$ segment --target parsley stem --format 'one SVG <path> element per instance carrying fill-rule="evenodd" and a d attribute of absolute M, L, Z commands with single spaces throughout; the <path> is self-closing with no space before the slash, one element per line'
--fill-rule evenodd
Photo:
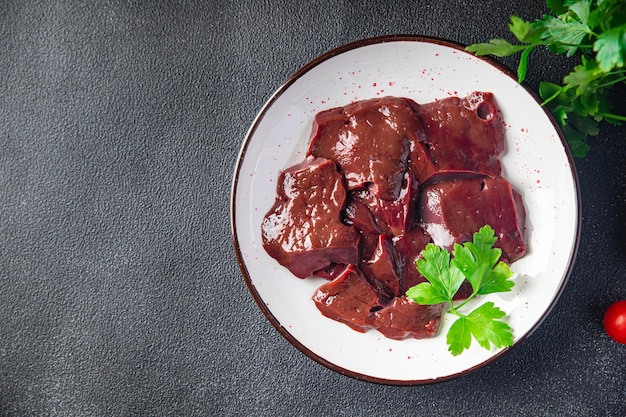
<path fill-rule="evenodd" d="M 459 317 L 464 317 L 466 316 L 459 312 L 458 312 L 456 308 L 450 303 L 449 313 L 450 311 L 450 313 L 455 315 Z"/>
<path fill-rule="evenodd" d="M 562 86 L 553 94 L 549 97 L 545 99 L 541 105 L 542 106 L 544 106 L 555 99 L 561 94 L 567 90 L 567 87 L 563 86 Z"/>
<path fill-rule="evenodd" d="M 452 300 L 449 301 L 451 306 L 451 311 L 455 311 L 461 308 L 474 298 L 476 295 L 476 293 L 474 291 L 471 295 L 458 305 L 456 306 L 453 305 Z"/>
<path fill-rule="evenodd" d="M 603 88 L 609 87 L 613 85 L 617 84 L 621 82 L 626 81 L 626 76 L 623 76 L 619 78 L 599 85 L 596 88 L 596 90 Z M 621 70 L 620 72 L 616 72 L 616 74 L 621 73 Z"/>
<path fill-rule="evenodd" d="M 626 70 L 622 69 L 621 70 L 617 70 L 609 72 L 603 75 L 609 76 L 612 75 L 626 74 Z"/>
<path fill-rule="evenodd" d="M 599 112 L 598 115 L 603 117 L 607 119 L 610 119 L 620 121 L 626 121 L 626 116 L 613 114 L 611 113 L 605 113 Z"/>

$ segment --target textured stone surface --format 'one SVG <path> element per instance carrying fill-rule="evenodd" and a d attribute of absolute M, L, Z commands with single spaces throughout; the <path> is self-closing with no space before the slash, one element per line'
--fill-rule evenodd
<path fill-rule="evenodd" d="M 546 12 L 544 1 L 325 1 L 111 1 L 93 2 L 8 0 L 0 4 L 0 379 L 0 416 L 152 416 L 362 416 L 389 415 L 580 416 L 626 416 L 626 348 L 610 341 L 602 332 L 601 315 L 610 302 L 626 297 L 626 207 L 625 128 L 605 128 L 587 159 L 576 161 L 582 189 L 582 238 L 576 266 L 559 302 L 537 331 L 506 357 L 463 378 L 431 386 L 391 387 L 358 381 L 326 369 L 295 349 L 266 321 L 247 290 L 232 249 L 229 221 L 230 184 L 240 145 L 258 110 L 289 75 L 324 51 L 361 38 L 395 33 L 422 34 L 468 43 L 505 36 L 508 16 L 513 13 L 532 19 Z M 541 80 L 559 81 L 573 63 L 539 51 L 534 55 L 528 83 L 536 90 Z"/>

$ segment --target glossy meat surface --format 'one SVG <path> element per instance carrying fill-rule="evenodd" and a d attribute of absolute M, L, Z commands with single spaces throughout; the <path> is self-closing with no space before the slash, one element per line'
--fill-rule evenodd
<path fill-rule="evenodd" d="M 371 258 L 362 261 L 360 266 L 369 282 L 378 290 L 382 297 L 391 298 L 402 295 L 401 276 L 400 272 L 402 265 L 399 261 L 395 248 L 391 239 L 387 234 L 380 234 L 376 248 Z"/>
<path fill-rule="evenodd" d="M 343 264 L 358 263 L 359 234 L 354 228 L 344 225 L 340 220 L 341 212 L 344 208 L 346 196 L 343 180 L 333 161 L 322 158 L 308 158 L 303 162 L 282 172 L 279 178 L 276 202 L 264 219 L 262 225 L 263 246 L 269 255 L 276 259 L 298 277 L 303 278 L 310 276 L 316 271 L 327 267 L 333 263 Z"/>
<path fill-rule="evenodd" d="M 526 248 L 524 241 L 525 210 L 520 196 L 504 178 L 474 177 L 432 184 L 423 189 L 419 206 L 422 225 L 431 236 L 435 244 L 445 248 L 452 248 L 453 244 L 471 240 L 473 234 L 487 223 L 493 228 L 498 239 L 495 246 L 501 248 L 505 257 L 512 262 L 524 255 Z"/>
<path fill-rule="evenodd" d="M 402 263 L 401 293 L 404 293 L 411 287 L 427 280 L 417 271 L 416 262 L 425 246 L 432 241 L 431 237 L 418 225 L 403 235 L 394 239 L 394 245 L 398 258 Z"/>
<path fill-rule="evenodd" d="M 408 338 L 420 339 L 433 337 L 437 332 L 440 322 L 443 309 L 443 304 L 429 305 L 421 305 L 409 300 L 406 296 L 402 296 L 395 299 L 391 305 L 375 312 L 376 317 L 375 324 L 375 328 L 384 335 L 389 338 L 397 340 L 402 340 Z"/>
<path fill-rule="evenodd" d="M 325 284 L 318 288 L 312 298 L 316 306 L 324 316 L 343 323 L 360 332 L 364 332 L 373 327 L 375 317 L 372 310 L 376 309 L 378 305 L 378 294 L 365 279 L 360 271 L 353 265 L 349 265 L 344 272 L 332 281 Z"/>
<path fill-rule="evenodd" d="M 443 305 L 419 306 L 404 295 L 409 288 L 426 280 L 417 269 L 416 263 L 426 245 L 431 242 L 450 250 L 453 244 L 471 240 L 474 233 L 488 223 L 495 231 L 505 261 L 512 262 L 524 255 L 526 248 L 524 240 L 525 214 L 522 198 L 501 175 L 500 157 L 504 150 L 503 128 L 493 94 L 476 92 L 462 98 L 452 97 L 420 105 L 409 99 L 389 97 L 366 100 L 321 112 L 316 115 L 306 159 L 280 174 L 276 202 L 264 219 L 262 227 L 264 247 L 268 253 L 298 277 L 318 276 L 327 280 L 313 295 L 314 304 L 324 316 L 343 323 L 360 332 L 375 329 L 388 338 L 396 339 L 432 337 L 438 331 Z M 454 298 L 461 299 L 471 294 L 471 288 L 466 281 Z"/>
<path fill-rule="evenodd" d="M 308 152 L 308 155 L 329 158 L 336 162 L 346 181 L 349 190 L 360 189 L 369 184 L 374 195 L 384 200 L 396 200 L 401 190 L 403 180 L 409 161 L 411 142 L 422 139 L 423 129 L 416 112 L 418 107 L 416 103 L 409 99 L 390 97 L 385 97 L 356 102 L 345 106 L 324 111 L 316 115 Z"/>
<path fill-rule="evenodd" d="M 386 233 L 392 236 L 401 236 L 414 226 L 415 213 L 415 202 L 419 193 L 419 187 L 411 172 L 407 170 L 403 177 L 403 181 L 399 193 L 395 199 L 389 200 L 378 197 L 372 187 L 367 187 L 363 189 L 351 192 L 349 196 L 350 200 L 357 200 L 367 207 L 373 217 L 377 227 Z"/>
<path fill-rule="evenodd" d="M 355 266 L 349 265 L 343 273 L 332 281 L 320 286 L 315 292 L 312 298 L 316 306 L 324 316 L 347 325 L 356 331 L 365 332 L 371 329 L 376 329 L 388 338 L 399 340 L 411 337 L 417 339 L 435 336 L 439 326 L 443 308 L 442 304 L 426 306 L 417 304 L 403 296 L 398 297 L 383 305 L 378 298 L 378 294 Z"/>
<path fill-rule="evenodd" d="M 501 172 L 500 157 L 504 150 L 504 139 L 503 126 L 493 94 L 484 92 L 475 92 L 465 97 L 450 97 L 421 105 L 419 115 L 426 134 L 424 142 L 413 149 L 412 156 L 412 167 L 421 184 L 437 174 L 453 172 L 466 172 L 481 173 L 493 176 L 499 176 Z"/>

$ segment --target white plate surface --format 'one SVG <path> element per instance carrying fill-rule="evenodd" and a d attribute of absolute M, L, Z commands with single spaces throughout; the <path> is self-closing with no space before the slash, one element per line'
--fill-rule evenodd
<path fill-rule="evenodd" d="M 509 71 L 488 59 L 475 57 L 456 44 L 435 38 L 397 36 L 370 39 L 350 44 L 321 56 L 296 73 L 271 97 L 254 122 L 243 144 L 233 183 L 231 221 L 234 243 L 241 269 L 249 289 L 263 312 L 276 328 L 295 346 L 313 359 L 334 370 L 356 378 L 387 384 L 422 384 L 454 378 L 491 362 L 507 351 L 500 349 L 484 350 L 474 340 L 471 349 L 454 358 L 447 350 L 445 335 L 452 319 L 445 314 L 438 336 L 431 339 L 394 341 L 373 330 L 362 334 L 321 315 L 311 300 L 314 290 L 325 281 L 318 279 L 299 280 L 265 253 L 262 244 L 260 224 L 276 197 L 276 182 L 280 171 L 303 159 L 315 114 L 322 110 L 363 99 L 388 95 L 409 97 L 421 104 L 454 95 L 463 96 L 477 90 L 493 92 L 505 123 L 506 150 L 503 159 L 503 175 L 522 194 L 527 212 L 526 235 L 529 253 L 512 265 L 516 284 L 512 292 L 481 297 L 478 302 L 492 300 L 507 313 L 517 344 L 529 335 L 547 315 L 562 291 L 573 264 L 579 238 L 580 216 L 578 183 L 571 157 L 553 120 L 538 103 L 536 97 L 516 81 Z"/>

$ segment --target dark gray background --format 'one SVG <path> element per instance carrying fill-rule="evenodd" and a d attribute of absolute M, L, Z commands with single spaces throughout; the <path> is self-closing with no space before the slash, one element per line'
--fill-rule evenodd
<path fill-rule="evenodd" d="M 510 13 L 532 20 L 547 11 L 544 1 L 504 2 L 494 0 L 404 1 L 127 1 L 106 0 L 94 2 L 50 1 L 2 1 L 0 8 L 0 415 L 5 416 L 156 416 L 397 416 L 406 415 L 561 416 L 626 416 L 626 347 L 610 341 L 601 328 L 602 313 L 610 303 L 626 296 L 625 267 L 626 128 L 604 128 L 588 157 L 575 161 L 580 178 L 583 210 L 582 237 L 576 265 L 560 301 L 540 328 L 519 347 L 490 366 L 456 380 L 428 386 L 392 387 L 358 381 L 330 371 L 303 355 L 279 335 L 256 307 L 238 268 L 230 235 L 230 186 L 238 152 L 250 124 L 266 100 L 297 69 L 327 50 L 362 38 L 396 33 L 438 36 L 467 44 L 501 36 L 509 37 L 506 26 Z M 536 90 L 541 80 L 559 81 L 572 67 L 574 62 L 539 51 L 533 55 L 528 83 Z M 499 60 L 513 68 L 515 59 Z M 624 95 L 615 99 L 625 109 Z"/>

